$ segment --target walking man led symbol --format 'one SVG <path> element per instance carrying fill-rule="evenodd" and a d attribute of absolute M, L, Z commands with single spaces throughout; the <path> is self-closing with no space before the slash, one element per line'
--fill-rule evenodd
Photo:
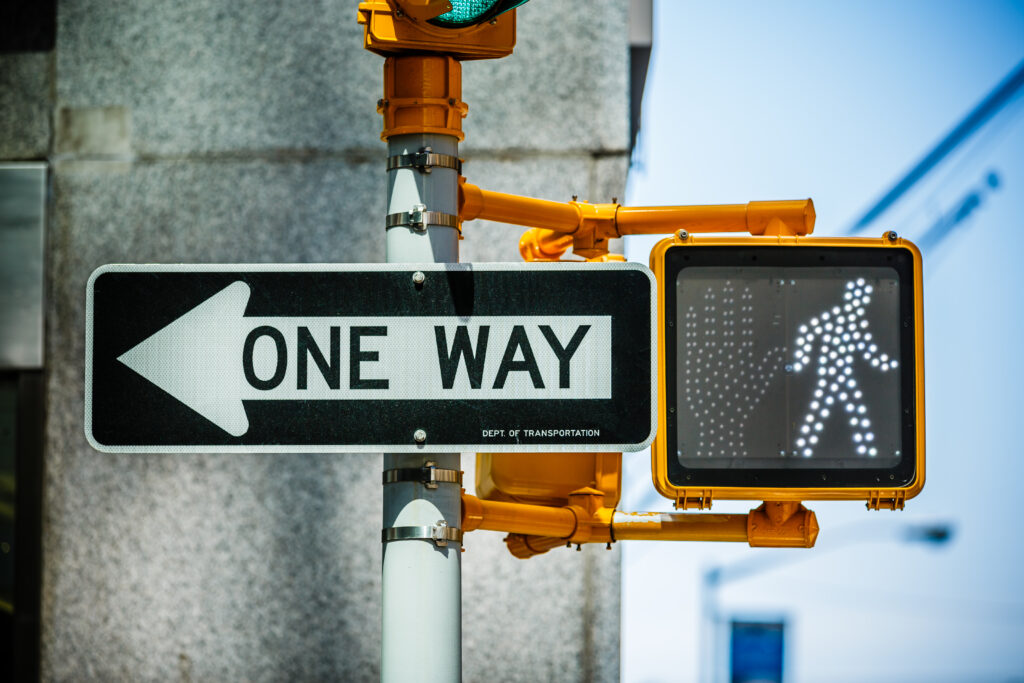
<path fill-rule="evenodd" d="M 873 287 L 862 278 L 846 283 L 842 304 L 822 312 L 798 328 L 799 335 L 795 340 L 793 371 L 797 373 L 814 366 L 817 377 L 816 388 L 801 421 L 795 441 L 797 452 L 804 457 L 812 457 L 827 420 L 835 414 L 849 423 L 856 454 L 875 458 L 878 452 L 862 390 L 853 373 L 857 356 L 884 372 L 897 368 L 897 361 L 879 350 L 872 337 L 865 311 L 870 301 Z"/>

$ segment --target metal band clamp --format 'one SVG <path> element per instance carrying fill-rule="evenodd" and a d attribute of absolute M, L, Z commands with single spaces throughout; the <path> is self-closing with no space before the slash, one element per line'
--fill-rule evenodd
<path fill-rule="evenodd" d="M 422 468 L 400 468 L 385 470 L 382 475 L 382 484 L 388 484 L 402 482 L 418 482 L 430 489 L 436 489 L 439 483 L 453 483 L 461 485 L 463 481 L 463 474 L 460 470 L 437 468 L 434 462 L 428 461 Z"/>
<path fill-rule="evenodd" d="M 408 226 L 417 231 L 421 232 L 425 231 L 428 225 L 434 225 L 458 229 L 458 217 L 454 215 L 435 211 L 427 211 L 424 204 L 415 204 L 411 211 L 391 214 L 386 215 L 386 229 L 401 226 Z"/>
<path fill-rule="evenodd" d="M 452 169 L 461 174 L 462 170 L 462 160 L 455 156 L 445 154 L 433 153 L 429 147 L 415 153 L 390 156 L 387 160 L 387 171 L 405 168 L 414 168 L 420 172 L 430 174 L 433 167 Z"/>
<path fill-rule="evenodd" d="M 449 542 L 462 543 L 464 533 L 462 529 L 448 526 L 445 520 L 439 520 L 436 524 L 423 526 L 407 526 L 386 528 L 382 530 L 382 544 L 392 541 L 413 540 L 431 540 L 438 547 L 446 547 Z"/>

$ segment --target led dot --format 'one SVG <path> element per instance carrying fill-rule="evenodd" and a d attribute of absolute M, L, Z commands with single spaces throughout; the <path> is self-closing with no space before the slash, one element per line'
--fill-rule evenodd
<path fill-rule="evenodd" d="M 854 359 L 852 355 L 846 355 L 844 359 L 845 361 L 848 365 L 853 363 Z"/>
<path fill-rule="evenodd" d="M 870 332 L 866 332 L 864 335 L 864 337 L 865 341 L 869 341 L 872 339 L 872 335 Z"/>
<path fill-rule="evenodd" d="M 821 327 L 820 326 L 816 326 L 814 329 L 815 334 L 818 335 L 822 334 L 823 331 Z"/>
<path fill-rule="evenodd" d="M 896 368 L 897 366 L 897 361 L 894 359 L 890 361 L 890 367 L 892 368 Z"/>
<path fill-rule="evenodd" d="M 820 398 L 822 397 L 824 393 L 822 389 L 817 389 L 814 393 L 815 397 Z"/>
<path fill-rule="evenodd" d="M 819 422 L 814 424 L 814 430 L 819 432 L 823 430 L 823 424 Z"/>
<path fill-rule="evenodd" d="M 851 412 L 852 413 L 854 411 L 855 407 L 852 403 L 847 403 L 846 408 L 847 412 Z M 854 425 L 856 422 L 856 420 L 854 420 Z"/>
<path fill-rule="evenodd" d="M 836 374 L 836 369 L 834 366 L 830 366 L 827 370 L 828 375 L 832 376 Z"/>
<path fill-rule="evenodd" d="M 818 384 L 819 387 L 824 387 L 827 385 L 827 381 L 823 379 L 819 379 Z"/>
<path fill-rule="evenodd" d="M 842 402 L 843 401 L 847 400 L 848 395 L 846 392 L 842 392 L 839 394 L 839 398 Z"/>
<path fill-rule="evenodd" d="M 864 289 L 865 293 L 870 294 L 873 290 L 873 286 L 869 284 Z"/>
<path fill-rule="evenodd" d="M 819 367 L 818 372 L 819 375 L 825 375 L 827 371 L 825 367 Z"/>
<path fill-rule="evenodd" d="M 794 364 L 793 368 L 795 372 L 799 372 L 802 370 L 803 366 L 802 364 L 798 362 L 799 363 Z"/>
<path fill-rule="evenodd" d="M 865 311 L 863 307 L 859 307 L 856 312 L 858 316 L 863 316 Z"/>
<path fill-rule="evenodd" d="M 858 414 L 862 414 L 862 415 L 866 413 L 866 408 L 864 405 L 860 405 L 857 409 Z"/>
<path fill-rule="evenodd" d="M 867 448 L 862 443 L 861 445 L 857 447 L 857 452 L 862 455 L 866 453 L 867 452 Z"/>
<path fill-rule="evenodd" d="M 874 368 L 879 366 L 879 360 L 876 358 L 872 358 L 871 360 L 871 364 Z"/>
<path fill-rule="evenodd" d="M 865 343 L 862 341 L 857 343 L 856 348 L 859 350 L 863 350 L 865 347 Z"/>
<path fill-rule="evenodd" d="M 863 396 L 862 391 L 858 390 L 856 391 L 855 391 L 853 395 L 855 399 L 859 399 Z"/>
<path fill-rule="evenodd" d="M 850 333 L 844 333 L 842 336 L 842 340 L 845 342 L 849 342 L 851 341 L 851 337 Z"/>
<path fill-rule="evenodd" d="M 854 379 L 850 379 L 847 383 L 847 387 L 852 389 L 856 386 L 856 382 Z"/>
<path fill-rule="evenodd" d="M 849 300 L 853 298 L 853 295 L 851 291 L 847 291 L 844 295 L 844 300 Z"/>
<path fill-rule="evenodd" d="M 819 439 L 817 435 L 811 435 L 809 438 L 809 442 L 813 445 L 818 443 Z"/>
<path fill-rule="evenodd" d="M 796 443 L 798 447 L 803 447 L 805 446 L 807 442 L 803 437 L 796 439 Z"/>
<path fill-rule="evenodd" d="M 876 456 L 878 452 L 877 448 L 873 447 L 869 449 L 869 455 L 872 456 Z"/>
<path fill-rule="evenodd" d="M 881 365 L 881 369 L 883 372 L 887 372 L 889 369 L 889 365 L 888 363 L 884 363 Z"/>
<path fill-rule="evenodd" d="M 829 409 L 827 408 L 823 408 L 820 413 L 821 417 L 824 419 L 829 417 L 830 413 Z"/>
<path fill-rule="evenodd" d="M 831 341 L 833 337 L 829 334 L 825 334 L 822 338 L 823 341 L 827 343 Z M 830 328 L 830 325 L 825 326 Z"/>
<path fill-rule="evenodd" d="M 867 296 L 864 296 L 862 300 L 863 304 L 865 305 L 869 304 L 871 299 Z"/>
<path fill-rule="evenodd" d="M 810 448 L 807 448 L 803 450 L 803 456 L 806 457 L 811 457 L 813 452 Z"/>
<path fill-rule="evenodd" d="M 847 283 L 847 289 L 853 289 L 855 286 L 853 282 L 852 281 Z"/>
<path fill-rule="evenodd" d="M 850 423 L 851 426 L 855 426 L 858 424 L 858 420 L 855 418 L 851 418 Z"/>
<path fill-rule="evenodd" d="M 875 437 L 876 436 L 872 433 L 870 432 L 865 435 L 865 440 L 869 442 L 873 441 Z"/>
<path fill-rule="evenodd" d="M 812 318 L 809 324 L 813 327 L 817 327 L 819 323 L 817 318 Z"/>
<path fill-rule="evenodd" d="M 830 359 L 835 360 L 838 356 L 837 352 L 833 350 L 828 354 Z"/>
<path fill-rule="evenodd" d="M 852 312 L 853 308 L 852 304 L 846 303 L 843 308 L 845 312 L 849 313 Z M 850 296 L 846 297 L 849 298 L 849 297 Z"/>
<path fill-rule="evenodd" d="M 864 278 L 859 278 L 856 280 L 856 284 L 859 286 L 864 286 L 865 282 Z"/>
<path fill-rule="evenodd" d="M 825 401 L 826 405 L 833 405 L 834 403 L 834 399 L 831 395 L 827 397 L 826 396 Z"/>
<path fill-rule="evenodd" d="M 831 314 L 827 311 L 822 314 L 822 320 L 826 321 L 830 319 L 831 315 Z"/>
<path fill-rule="evenodd" d="M 861 328 L 867 328 L 868 326 L 868 321 L 866 320 L 862 320 L 860 324 Z"/>
<path fill-rule="evenodd" d="M 862 435 L 859 433 L 855 433 L 853 436 L 853 440 L 858 443 L 860 443 L 863 439 Z"/>
<path fill-rule="evenodd" d="M 801 432 L 805 434 L 806 434 L 810 432 L 810 426 L 805 424 L 801 428 Z"/>
<path fill-rule="evenodd" d="M 838 384 L 834 383 L 829 387 L 831 392 L 834 393 L 838 390 L 839 386 Z"/>
<path fill-rule="evenodd" d="M 809 328 L 805 325 L 801 325 L 799 328 L 799 332 L 802 334 L 806 334 Z"/>
<path fill-rule="evenodd" d="M 879 357 L 882 362 L 884 362 L 888 361 L 889 358 L 888 355 L 883 353 Z"/>
<path fill-rule="evenodd" d="M 814 421 L 814 417 L 812 414 L 808 414 L 806 417 L 806 422 L 808 422 L 809 423 Z"/>
<path fill-rule="evenodd" d="M 810 405 L 811 410 L 816 410 L 820 407 L 820 403 L 817 401 L 812 401 Z"/>
<path fill-rule="evenodd" d="M 804 352 L 806 353 L 810 353 L 813 347 L 809 344 L 805 344 L 803 348 Z"/>
<path fill-rule="evenodd" d="M 832 312 L 834 315 L 838 315 L 839 314 L 841 309 L 840 308 L 839 306 L 835 306 L 832 308 Z"/>

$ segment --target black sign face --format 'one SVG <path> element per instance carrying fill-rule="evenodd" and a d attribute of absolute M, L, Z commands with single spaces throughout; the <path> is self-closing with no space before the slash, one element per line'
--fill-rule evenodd
<path fill-rule="evenodd" d="M 87 294 L 86 433 L 95 449 L 113 452 L 601 451 L 642 450 L 653 438 L 655 415 L 654 281 L 650 271 L 636 264 L 573 264 L 333 265 L 113 265 L 101 267 L 90 278 Z"/>
<path fill-rule="evenodd" d="M 905 486 L 915 479 L 918 408 L 915 398 L 918 385 L 913 261 L 909 251 L 898 249 L 833 247 L 677 247 L 666 252 L 666 397 L 672 419 L 667 421 L 667 471 L 673 485 L 838 487 Z"/>

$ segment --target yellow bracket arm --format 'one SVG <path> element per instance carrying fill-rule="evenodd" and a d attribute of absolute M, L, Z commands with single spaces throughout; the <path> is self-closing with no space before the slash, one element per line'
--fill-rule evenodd
<path fill-rule="evenodd" d="M 530 227 L 519 244 L 524 260 L 558 260 L 571 245 L 575 254 L 591 260 L 607 258 L 608 240 L 626 235 L 672 233 L 682 229 L 694 233 L 721 232 L 747 232 L 753 235 L 802 236 L 812 233 L 816 218 L 812 200 L 762 201 L 731 205 L 649 207 L 626 207 L 616 203 L 592 204 L 585 202 L 556 202 L 484 190 L 460 178 L 460 220 L 483 219 Z"/>
<path fill-rule="evenodd" d="M 776 547 L 809 548 L 814 546 L 819 530 L 815 514 L 797 502 L 767 502 L 746 514 L 663 513 L 628 513 L 601 506 L 604 493 L 594 488 L 583 488 L 570 494 L 567 506 L 560 507 L 485 500 L 466 493 L 462 494 L 462 529 L 467 532 L 478 529 L 509 532 L 506 543 L 513 556 L 525 559 L 565 544 L 608 543 L 624 540 L 747 542 L 751 547 Z"/>

